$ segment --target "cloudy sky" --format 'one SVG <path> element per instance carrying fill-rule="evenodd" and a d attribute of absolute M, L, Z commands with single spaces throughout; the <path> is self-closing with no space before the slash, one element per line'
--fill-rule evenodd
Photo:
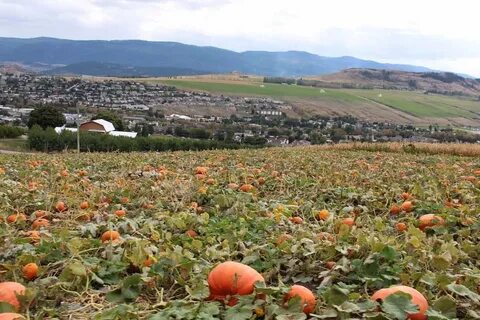
<path fill-rule="evenodd" d="M 44 36 L 73 39 L 138 39 L 162 41 L 176 41 L 191 44 L 216 46 L 237 51 L 252 50 L 303 50 L 326 56 L 352 56 L 384 62 L 416 64 L 433 68 L 465 73 L 480 77 L 480 2 L 475 0 L 404 0 L 400 1 L 384 0 L 222 0 L 0 0 L 0 36 L 19 37 L 29 37 Z"/>

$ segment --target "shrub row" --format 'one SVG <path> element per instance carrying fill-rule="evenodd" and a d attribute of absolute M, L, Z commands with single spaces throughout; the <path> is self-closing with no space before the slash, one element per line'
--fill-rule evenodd
<path fill-rule="evenodd" d="M 0 125 L 0 139 L 9 138 L 16 138 L 26 133 L 26 130 L 20 127 L 17 127 L 9 125 Z"/>
<path fill-rule="evenodd" d="M 81 151 L 86 152 L 112 152 L 117 151 L 122 152 L 145 151 L 166 151 L 189 150 L 233 149 L 248 148 L 254 146 L 230 143 L 214 140 L 204 140 L 188 139 L 172 137 L 139 137 L 135 138 L 119 137 L 96 133 L 90 133 L 80 132 Z M 58 135 L 52 128 L 43 129 L 38 126 L 34 126 L 29 132 L 28 139 L 30 149 L 40 151 L 50 152 L 51 151 L 62 151 L 71 149 L 75 150 L 77 145 L 77 137 L 76 133 L 65 131 Z"/>

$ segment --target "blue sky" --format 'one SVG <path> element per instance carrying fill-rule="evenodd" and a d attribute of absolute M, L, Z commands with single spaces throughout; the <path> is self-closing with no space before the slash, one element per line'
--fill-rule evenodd
<path fill-rule="evenodd" d="M 23 37 L 47 36 L 72 39 L 138 39 L 164 41 L 177 41 L 191 44 L 216 46 L 237 51 L 252 50 L 302 50 L 326 56 L 352 56 L 384 62 L 416 64 L 438 69 L 465 73 L 480 77 L 480 41 L 478 17 L 480 10 L 480 2 L 473 0 L 444 1 L 440 0 L 405 0 L 401 1 L 379 0 L 338 0 L 334 1 L 312 0 L 103 0 L 0 0 L 0 36 Z"/>

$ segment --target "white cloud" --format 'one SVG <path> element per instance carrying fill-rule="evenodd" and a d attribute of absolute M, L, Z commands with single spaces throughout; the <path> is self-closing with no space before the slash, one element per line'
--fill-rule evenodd
<path fill-rule="evenodd" d="M 412 0 L 396 1 L 374 0 L 343 0 L 329 1 L 307 0 L 129 0 L 39 0 L 0 0 L 0 29 L 3 36 L 49 36 L 78 39 L 136 39 L 177 41 L 201 45 L 212 45 L 240 51 L 245 50 L 307 50 L 321 55 L 336 56 L 348 55 L 362 58 L 392 62 L 417 63 L 436 68 L 480 75 L 480 41 L 477 18 L 480 7 L 476 0 L 458 0 L 454 2 L 442 0 Z"/>

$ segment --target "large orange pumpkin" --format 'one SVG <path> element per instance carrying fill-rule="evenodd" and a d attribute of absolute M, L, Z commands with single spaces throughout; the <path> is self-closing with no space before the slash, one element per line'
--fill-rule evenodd
<path fill-rule="evenodd" d="M 39 268 L 37 264 L 35 263 L 27 263 L 22 269 L 22 273 L 24 278 L 30 281 L 33 280 L 38 277 L 38 270 Z"/>
<path fill-rule="evenodd" d="M 84 210 L 88 208 L 89 208 L 89 203 L 87 201 L 83 201 L 80 205 L 80 208 Z"/>
<path fill-rule="evenodd" d="M 400 286 L 395 286 L 388 288 L 381 289 L 376 292 L 372 295 L 371 300 L 377 301 L 381 301 L 390 295 L 399 292 L 403 292 L 411 295 L 411 300 L 413 304 L 417 305 L 419 309 L 418 313 L 408 315 L 408 319 L 415 320 L 427 320 L 425 313 L 429 306 L 428 302 L 424 296 L 420 292 L 413 288 L 407 286 L 399 285 Z"/>
<path fill-rule="evenodd" d="M 17 298 L 17 295 L 23 295 L 25 291 L 25 287 L 21 284 L 16 282 L 4 282 L 0 283 L 0 302 L 4 302 L 10 304 L 18 311 L 20 307 L 20 303 Z"/>
<path fill-rule="evenodd" d="M 253 293 L 254 289 L 254 284 L 257 282 L 265 282 L 264 278 L 254 269 L 241 263 L 229 261 L 220 264 L 212 269 L 208 277 L 208 283 L 210 291 L 209 300 L 214 300 L 223 301 L 228 299 L 227 305 L 232 306 L 237 303 L 237 299 L 232 296 L 239 295 L 247 295 Z"/>
<path fill-rule="evenodd" d="M 300 285 L 293 285 L 288 293 L 285 295 L 284 300 L 286 302 L 295 297 L 298 296 L 300 297 L 302 306 L 304 307 L 303 309 L 304 313 L 309 314 L 314 311 L 316 304 L 316 299 L 312 291 L 305 287 Z"/>
<path fill-rule="evenodd" d="M 208 169 L 209 168 L 200 166 L 195 169 L 195 174 L 197 174 L 206 175 L 208 171 Z"/>
<path fill-rule="evenodd" d="M 390 210 L 390 214 L 394 215 L 398 215 L 401 211 L 402 210 L 398 205 L 394 204 L 391 208 Z"/>
<path fill-rule="evenodd" d="M 324 209 L 320 211 L 319 211 L 317 215 L 319 219 L 323 220 L 327 220 L 330 216 L 330 212 L 328 210 Z"/>
<path fill-rule="evenodd" d="M 61 212 L 63 212 L 67 210 L 67 206 L 66 205 L 63 201 L 60 201 L 56 203 L 55 207 L 56 211 Z"/>
<path fill-rule="evenodd" d="M 249 192 L 253 190 L 255 188 L 250 184 L 245 184 L 240 187 L 240 191 L 245 192 Z"/>
<path fill-rule="evenodd" d="M 292 223 L 297 224 L 303 224 L 303 219 L 300 217 L 296 216 L 294 217 L 290 217 L 289 219 Z"/>
<path fill-rule="evenodd" d="M 353 227 L 355 225 L 355 221 L 354 218 L 346 218 L 344 219 L 343 219 L 341 223 L 346 225 L 350 227 Z"/>
<path fill-rule="evenodd" d="M 120 236 L 119 232 L 110 230 L 108 231 L 106 231 L 102 234 L 101 239 L 102 242 L 111 241 L 119 240 Z"/>
<path fill-rule="evenodd" d="M 7 222 L 12 223 L 14 223 L 18 221 L 26 221 L 27 217 L 23 213 L 17 214 L 19 213 L 14 213 L 16 214 L 12 214 L 7 217 Z"/>
<path fill-rule="evenodd" d="M 431 227 L 442 226 L 446 223 L 442 217 L 432 214 L 425 214 L 427 215 L 422 215 L 419 219 L 419 227 L 422 231 L 428 227 Z"/>
<path fill-rule="evenodd" d="M 407 212 L 411 212 L 413 209 L 413 203 L 410 201 L 404 201 L 406 202 L 402 203 L 401 208 L 403 211 Z"/>
<path fill-rule="evenodd" d="M 22 315 L 15 313 L 1 313 L 0 316 L 0 320 L 16 320 L 25 319 Z"/>
<path fill-rule="evenodd" d="M 32 224 L 32 228 L 34 229 L 38 229 L 44 227 L 48 227 L 50 224 L 49 220 L 47 220 L 43 218 L 37 218 Z"/>

